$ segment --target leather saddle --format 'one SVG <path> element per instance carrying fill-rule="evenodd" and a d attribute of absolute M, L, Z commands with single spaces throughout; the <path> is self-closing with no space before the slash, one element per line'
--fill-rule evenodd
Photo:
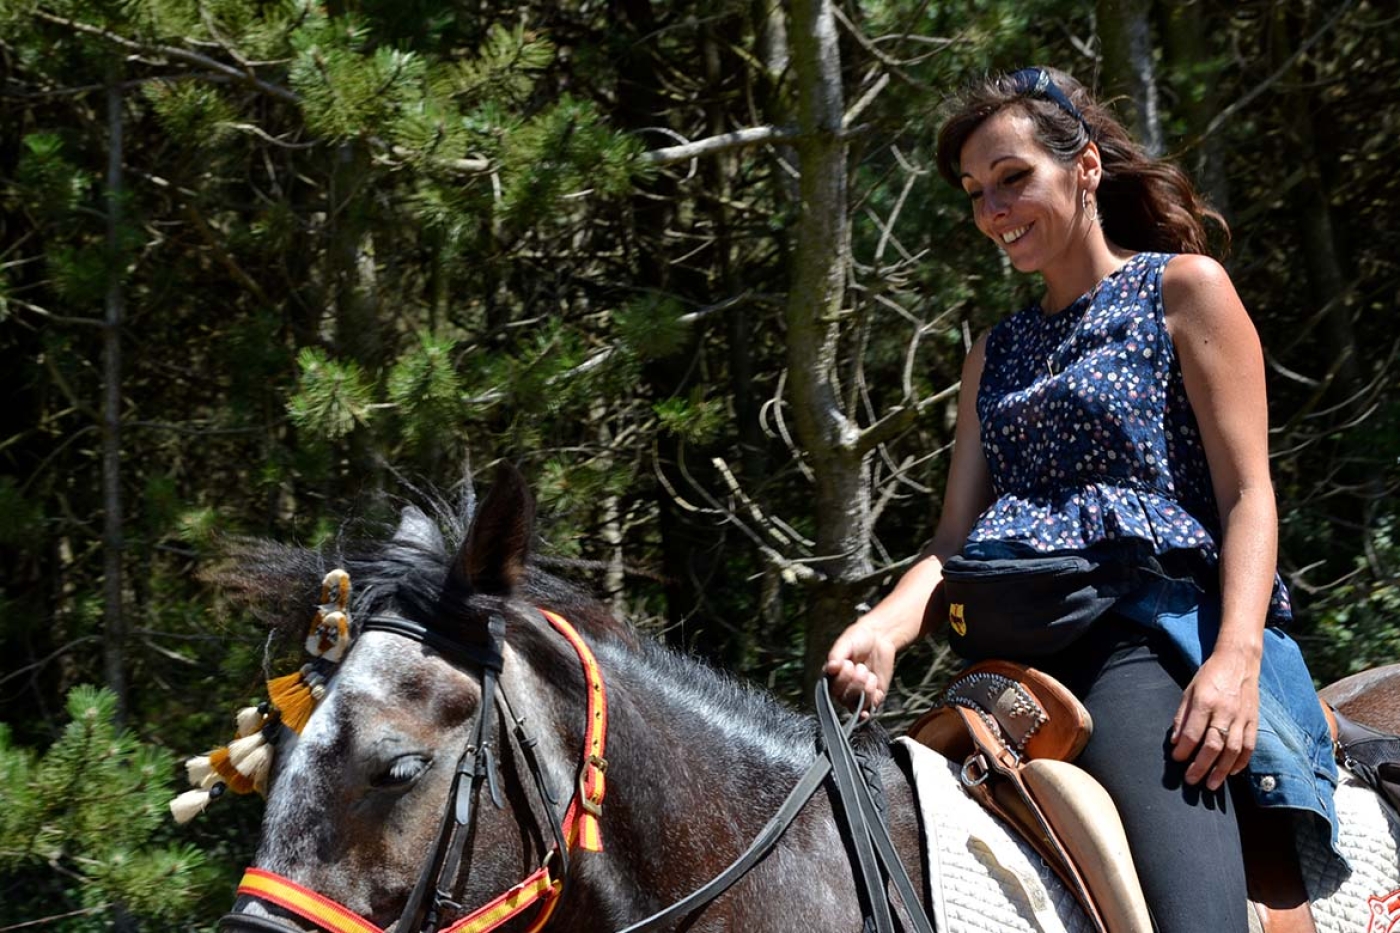
<path fill-rule="evenodd" d="M 962 764 L 961 780 L 969 795 L 1011 827 L 1034 848 L 1074 894 L 1099 933 L 1151 933 L 1153 926 L 1116 807 L 1100 783 L 1072 762 L 1093 734 L 1090 714 L 1062 684 L 1043 672 L 1013 662 L 985 661 L 969 667 L 946 688 L 941 703 L 909 728 L 909 737 Z M 1251 928 L 1270 933 L 1315 933 L 1311 912 L 1285 821 L 1250 819 L 1241 816 L 1252 913 Z"/>

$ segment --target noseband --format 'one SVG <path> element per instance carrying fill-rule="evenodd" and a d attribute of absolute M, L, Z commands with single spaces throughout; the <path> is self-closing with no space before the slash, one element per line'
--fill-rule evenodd
<path fill-rule="evenodd" d="M 468 742 L 459 758 L 435 843 L 395 927 L 396 933 L 488 933 L 536 904 L 539 911 L 528 929 L 532 933 L 545 925 L 562 894 L 570 850 L 602 851 L 598 822 L 605 790 L 606 692 L 600 669 L 590 648 L 562 616 L 540 609 L 546 619 L 571 645 L 581 661 L 587 693 L 587 719 L 577 788 L 561 820 L 557 814 L 558 802 L 535 752 L 538 740 L 527 731 L 525 719 L 514 714 L 500 680 L 506 622 L 500 615 L 491 615 L 484 645 L 459 643 L 399 616 L 375 616 L 366 621 L 364 632 L 379 631 L 404 637 L 431 648 L 458 667 L 475 667 L 481 671 L 481 700 Z M 497 809 L 504 807 L 495 767 L 494 728 L 498 701 L 511 724 L 555 841 L 538 869 L 517 885 L 448 926 L 439 925 L 444 914 L 460 914 L 465 908 L 450 897 L 466 844 L 471 835 L 483 783 Z M 345 907 L 282 876 L 251 867 L 245 873 L 237 894 L 275 906 L 310 922 L 328 933 L 384 933 L 381 929 Z M 273 921 L 231 913 L 220 920 L 220 929 L 234 933 L 290 933 L 289 928 Z"/>

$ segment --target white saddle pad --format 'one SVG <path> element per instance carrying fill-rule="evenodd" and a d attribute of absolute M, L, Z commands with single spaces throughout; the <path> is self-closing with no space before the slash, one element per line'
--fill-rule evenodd
<path fill-rule="evenodd" d="M 1033 849 L 965 794 L 958 777 L 959 765 L 908 739 L 899 739 L 909 752 L 913 767 L 915 793 L 922 806 L 934 917 L 939 933 L 1092 933 L 1094 928 L 1071 894 Z M 1400 933 L 1400 819 L 1371 791 L 1344 772 L 1335 798 L 1343 831 L 1339 842 L 1353 869 L 1348 875 L 1333 869 L 1320 844 L 1308 838 L 1301 845 L 1303 869 L 1319 933 Z"/>

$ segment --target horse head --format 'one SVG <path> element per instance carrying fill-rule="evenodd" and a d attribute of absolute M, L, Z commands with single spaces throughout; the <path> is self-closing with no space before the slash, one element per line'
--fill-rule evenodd
<path fill-rule="evenodd" d="M 532 877 L 545 905 L 557 892 L 568 847 L 557 811 L 575 787 L 585 739 L 586 674 L 575 648 L 558 635 L 538 606 L 559 601 L 559 581 L 530 583 L 529 555 L 534 519 L 534 501 L 514 468 L 502 468 L 455 553 L 446 547 L 435 524 L 415 508 L 407 511 L 388 546 L 345 562 L 354 588 L 350 606 L 354 640 L 300 736 L 284 732 L 269 785 L 260 845 L 235 907 L 221 924 L 227 931 L 392 930 L 399 933 L 441 928 Z"/>

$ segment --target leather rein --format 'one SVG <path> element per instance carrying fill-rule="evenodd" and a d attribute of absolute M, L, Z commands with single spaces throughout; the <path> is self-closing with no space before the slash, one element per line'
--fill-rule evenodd
<path fill-rule="evenodd" d="M 558 804 L 535 752 L 538 740 L 527 732 L 525 720 L 515 716 L 500 681 L 505 622 L 498 614 L 490 617 L 487 642 L 480 647 L 459 643 L 397 616 L 374 616 L 365 623 L 364 631 L 381 631 L 416 640 L 458 665 L 471 664 L 481 669 L 482 699 L 469 741 L 458 761 L 436 842 L 395 927 L 395 933 L 489 933 L 538 903 L 538 912 L 526 931 L 538 933 L 548 921 L 563 893 L 571 848 L 602 851 L 598 820 L 605 791 L 606 689 L 593 652 L 563 616 L 540 609 L 552 626 L 569 641 L 582 662 L 587 690 L 587 718 L 578 786 L 562 819 L 555 816 Z M 767 854 L 830 775 L 855 854 L 865 913 L 877 933 L 895 933 L 885 879 L 895 887 L 916 933 L 936 933 L 890 838 L 884 816 L 860 770 L 849 736 L 859 721 L 859 708 L 842 728 L 825 679 L 820 680 L 814 693 L 823 747 L 785 801 L 746 850 L 719 875 L 683 899 L 617 933 L 649 933 L 689 915 L 721 896 Z M 493 725 L 499 700 L 534 782 L 555 842 L 537 870 L 512 888 L 448 926 L 439 926 L 442 915 L 464 910 L 450 898 L 483 784 L 498 810 L 503 804 L 495 772 Z M 341 905 L 270 871 L 248 868 L 237 894 L 272 904 L 313 923 L 326 933 L 381 933 L 385 931 Z M 220 930 L 292 933 L 285 925 L 239 914 L 228 914 L 220 922 Z"/>

